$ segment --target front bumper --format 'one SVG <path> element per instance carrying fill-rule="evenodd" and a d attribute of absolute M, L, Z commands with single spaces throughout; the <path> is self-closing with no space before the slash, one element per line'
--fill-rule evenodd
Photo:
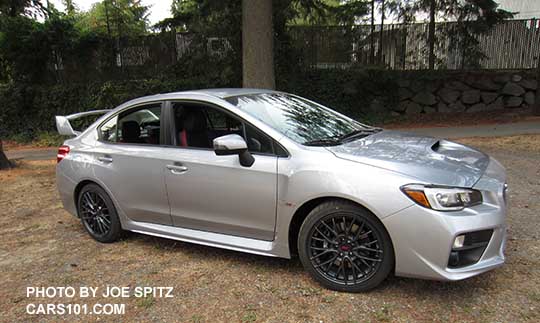
<path fill-rule="evenodd" d="M 381 220 L 389 232 L 393 243 L 395 254 L 395 274 L 399 276 L 451 281 L 465 279 L 485 272 L 503 265 L 505 260 L 504 251 L 506 240 L 506 228 L 505 174 L 504 170 L 500 164 L 492 159 L 487 171 L 474 187 L 482 192 L 484 203 L 458 212 L 443 212 L 435 211 L 416 205 L 411 206 Z M 459 235 L 482 230 L 493 230 L 492 236 L 478 261 L 473 264 L 457 268 L 449 268 L 449 258 L 455 237 Z"/>

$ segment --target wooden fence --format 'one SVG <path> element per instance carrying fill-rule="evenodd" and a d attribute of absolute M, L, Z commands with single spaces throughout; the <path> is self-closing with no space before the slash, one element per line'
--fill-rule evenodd
<path fill-rule="evenodd" d="M 240 44 L 222 36 L 163 32 L 133 39 L 102 39 L 92 44 L 92 50 L 68 55 L 61 49 L 55 50 L 50 67 L 56 81 L 103 80 L 119 78 L 124 79 L 154 77 L 176 65 L 187 62 L 195 54 L 203 54 L 210 59 L 218 61 L 231 55 L 241 56 L 241 48 L 236 48 L 231 44 Z M 422 23 L 414 24 L 392 24 L 376 27 L 372 34 L 370 25 L 338 26 L 292 26 L 288 28 L 290 45 L 299 53 L 300 63 L 305 68 L 349 68 L 353 66 L 380 65 L 390 69 L 401 70 L 419 70 L 428 68 L 427 24 Z M 435 52 L 437 69 L 527 69 L 536 68 L 540 51 L 540 20 L 510 20 L 496 26 L 484 33 L 474 37 L 477 46 L 472 46 L 460 36 L 460 30 L 463 26 L 456 23 L 441 23 L 436 25 L 436 37 Z M 477 48 L 483 55 L 479 58 L 476 52 L 471 52 L 471 48 Z"/>
<path fill-rule="evenodd" d="M 376 64 L 399 70 L 428 69 L 428 46 L 427 41 L 428 23 L 416 23 L 414 24 L 389 24 L 382 27 L 378 24 L 372 34 L 370 25 L 342 26 L 290 26 L 289 31 L 293 45 L 299 50 L 305 65 L 317 68 L 347 68 L 354 65 L 367 65 Z M 537 61 L 540 54 L 540 20 L 510 20 L 497 25 L 485 32 L 468 39 L 459 34 L 462 26 L 454 22 L 436 24 L 436 37 L 435 52 L 437 69 L 464 69 L 468 68 L 491 69 L 528 69 L 537 67 Z"/>

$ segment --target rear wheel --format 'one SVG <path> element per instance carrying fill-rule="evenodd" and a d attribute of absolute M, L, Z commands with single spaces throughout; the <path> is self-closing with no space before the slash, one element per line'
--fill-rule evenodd
<path fill-rule="evenodd" d="M 320 283 L 324 286 L 334 290 L 350 292 L 361 292 L 369 290 L 380 284 L 388 275 L 393 268 L 394 256 L 390 238 L 382 224 L 368 211 L 354 204 L 343 201 L 325 202 L 312 210 L 305 220 L 301 227 L 298 240 L 299 255 L 304 268 Z"/>
<path fill-rule="evenodd" d="M 78 213 L 84 227 L 91 237 L 100 242 L 107 243 L 113 242 L 119 239 L 122 235 L 122 231 L 119 219 L 116 210 L 112 201 L 106 192 L 100 186 L 93 184 L 87 184 L 81 191 L 78 198 Z"/>

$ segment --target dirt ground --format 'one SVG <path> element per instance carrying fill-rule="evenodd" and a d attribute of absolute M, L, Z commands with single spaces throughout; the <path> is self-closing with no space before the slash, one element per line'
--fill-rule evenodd
<path fill-rule="evenodd" d="M 502 138 L 473 138 L 460 141 L 490 153 L 507 167 L 510 187 L 509 238 L 507 249 L 507 264 L 501 268 L 464 281 L 448 283 L 391 277 L 379 288 L 367 294 L 338 293 L 321 288 L 303 270 L 298 260 L 274 259 L 134 234 L 115 244 L 98 244 L 86 234 L 78 220 L 63 210 L 55 188 L 54 162 L 24 162 L 17 169 L 0 172 L 0 322 L 279 322 L 445 322 L 539 322 L 540 315 L 540 136 L 518 136 Z M 174 286 L 174 298 L 145 297 L 108 300 L 100 297 L 94 299 L 68 298 L 39 299 L 26 296 L 26 286 L 92 286 L 104 288 L 108 285 L 121 286 Z M 126 303 L 126 315 L 64 315 L 29 315 L 24 312 L 29 303 L 112 303 Z"/>
<path fill-rule="evenodd" d="M 457 114 L 451 113 L 438 113 L 424 114 L 404 115 L 397 117 L 386 119 L 384 123 L 377 125 L 386 128 L 414 128 L 437 127 L 453 127 L 498 124 L 503 124 L 521 122 L 532 122 L 540 120 L 540 116 L 533 116 L 531 108 L 519 108 L 506 111 L 487 111 L 472 113 L 461 113 Z"/>

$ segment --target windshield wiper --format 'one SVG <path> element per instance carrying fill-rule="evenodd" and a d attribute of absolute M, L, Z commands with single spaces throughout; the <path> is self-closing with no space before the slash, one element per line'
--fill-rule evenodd
<path fill-rule="evenodd" d="M 367 128 L 365 129 L 357 129 L 351 132 L 344 135 L 340 136 L 318 139 L 313 140 L 305 142 L 304 145 L 309 146 L 334 146 L 342 144 L 342 143 L 356 139 L 360 137 L 365 137 L 378 132 L 384 130 L 380 128 Z"/>
<path fill-rule="evenodd" d="M 358 129 L 344 135 L 339 138 L 339 141 L 342 142 L 350 141 L 361 137 L 365 137 L 378 132 L 382 131 L 384 129 L 378 128 L 370 128 L 368 129 Z"/>
<path fill-rule="evenodd" d="M 325 139 L 319 139 L 308 141 L 303 143 L 303 145 L 310 146 L 333 146 L 338 145 L 341 143 L 340 140 L 339 140 L 327 138 Z"/>

